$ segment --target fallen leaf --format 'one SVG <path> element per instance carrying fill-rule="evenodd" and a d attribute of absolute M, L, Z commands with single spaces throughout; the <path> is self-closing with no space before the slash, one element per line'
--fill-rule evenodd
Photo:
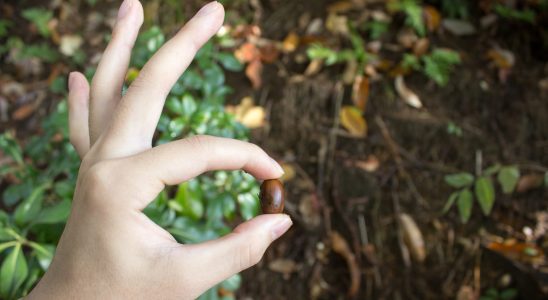
<path fill-rule="evenodd" d="M 252 97 L 244 97 L 238 105 L 234 106 L 226 106 L 225 109 L 228 113 L 234 114 L 236 120 L 251 129 L 258 128 L 264 126 L 265 122 L 265 113 L 264 109 L 260 106 L 255 106 Z"/>
<path fill-rule="evenodd" d="M 306 69 L 304 73 L 305 76 L 311 76 L 317 74 L 321 69 L 323 65 L 323 59 L 313 59 L 309 64 Z"/>
<path fill-rule="evenodd" d="M 412 256 L 415 260 L 419 262 L 423 262 L 426 257 L 426 253 L 424 240 L 421 232 L 419 228 L 415 222 L 412 217 L 405 213 L 401 213 L 398 217 L 400 222 L 403 233 L 403 238 L 404 242 Z"/>
<path fill-rule="evenodd" d="M 452 34 L 458 36 L 463 36 L 472 35 L 476 33 L 476 29 L 475 28 L 470 22 L 462 20 L 452 19 L 444 19 L 442 22 L 442 26 L 448 31 Z"/>
<path fill-rule="evenodd" d="M 336 14 L 329 14 L 326 20 L 326 28 L 331 32 L 336 34 L 340 34 L 345 36 L 349 34 L 348 21 L 347 17 L 345 16 L 340 16 Z"/>
<path fill-rule="evenodd" d="M 417 56 L 421 56 L 425 54 L 428 50 L 429 48 L 430 42 L 428 38 L 420 38 L 420 39 L 416 41 L 413 47 L 413 53 Z"/>
<path fill-rule="evenodd" d="M 35 111 L 36 107 L 33 103 L 28 103 L 21 106 L 12 113 L 12 119 L 16 121 L 24 120 L 25 119 L 29 117 Z"/>
<path fill-rule="evenodd" d="M 284 277 L 288 276 L 292 273 L 297 271 L 298 270 L 298 266 L 295 262 L 295 261 L 288 259 L 277 259 L 275 260 L 270 262 L 268 266 L 270 270 L 276 272 L 284 274 Z"/>
<path fill-rule="evenodd" d="M 510 259 L 532 264 L 535 264 L 543 262 L 545 256 L 543 250 L 534 243 L 523 242 L 519 242 L 514 239 L 509 239 L 502 242 L 491 242 L 487 244 L 487 248 L 491 250 L 499 253 L 509 258 Z"/>
<path fill-rule="evenodd" d="M 331 4 L 327 7 L 327 11 L 330 13 L 343 13 L 348 11 L 352 9 L 353 7 L 353 3 L 350 1 L 338 1 L 332 4 Z"/>
<path fill-rule="evenodd" d="M 260 58 L 260 52 L 254 44 L 248 42 L 243 44 L 234 52 L 235 57 L 241 62 L 244 63 L 254 61 Z"/>
<path fill-rule="evenodd" d="M 63 35 L 62 37 L 61 35 L 59 49 L 61 53 L 69 57 L 74 55 L 76 51 L 80 48 L 83 42 L 82 37 L 78 35 Z"/>
<path fill-rule="evenodd" d="M 352 135 L 359 136 L 366 136 L 367 132 L 367 125 L 365 120 L 362 115 L 362 112 L 357 108 L 353 106 L 343 106 L 340 112 L 340 119 L 341 123 Z"/>
<path fill-rule="evenodd" d="M 336 231 L 332 231 L 329 236 L 331 241 L 332 249 L 338 254 L 345 258 L 350 274 L 351 278 L 351 282 L 350 286 L 348 290 L 348 297 L 351 298 L 355 296 L 359 290 L 360 286 L 360 281 L 361 273 L 354 254 L 351 250 L 346 240 Z"/>
<path fill-rule="evenodd" d="M 544 181 L 544 176 L 541 174 L 528 174 L 520 177 L 515 190 L 519 193 L 524 193 L 542 186 Z"/>
<path fill-rule="evenodd" d="M 508 69 L 513 67 L 515 62 L 515 57 L 513 53 L 511 51 L 499 48 L 493 48 L 488 51 L 487 56 L 499 69 Z"/>
<path fill-rule="evenodd" d="M 404 81 L 402 76 L 397 76 L 395 80 L 395 88 L 399 95 L 405 103 L 415 108 L 421 108 L 424 106 L 423 105 L 419 97 L 405 85 Z"/>
<path fill-rule="evenodd" d="M 374 155 L 369 155 L 366 161 L 358 161 L 356 162 L 356 166 L 368 172 L 372 172 L 376 171 L 379 167 L 380 166 L 380 162 L 378 158 Z"/>
<path fill-rule="evenodd" d="M 368 100 L 369 92 L 369 79 L 361 75 L 355 77 L 353 85 L 352 94 L 352 100 L 355 106 L 363 112 L 365 112 Z"/>
<path fill-rule="evenodd" d="M 295 168 L 290 164 L 286 163 L 282 163 L 281 166 L 284 172 L 284 173 L 280 179 L 284 183 L 289 181 L 296 177 L 296 173 Z"/>
<path fill-rule="evenodd" d="M 352 59 L 347 60 L 345 69 L 342 75 L 342 79 L 343 83 L 347 85 L 355 83 L 354 82 L 356 77 L 358 66 L 358 64 L 356 59 L 352 58 Z"/>
<path fill-rule="evenodd" d="M 298 208 L 301 215 L 304 223 L 309 229 L 317 227 L 321 223 L 320 210 L 318 202 L 316 195 L 312 193 L 308 193 L 301 197 Z"/>
<path fill-rule="evenodd" d="M 260 48 L 259 49 L 261 62 L 262 61 L 266 63 L 271 63 L 275 62 L 278 58 L 279 57 L 279 53 L 278 48 L 272 43 L 270 43 Z"/>
<path fill-rule="evenodd" d="M 306 34 L 309 35 L 316 35 L 321 33 L 323 28 L 323 19 L 321 18 L 316 18 L 311 21 L 306 30 Z"/>
<path fill-rule="evenodd" d="M 261 72 L 262 74 L 262 64 L 260 60 L 256 59 L 248 64 L 246 68 L 245 73 L 248 78 L 251 82 L 254 89 L 257 89 L 261 87 L 262 83 Z"/>
<path fill-rule="evenodd" d="M 440 25 L 441 19 L 441 15 L 439 11 L 434 7 L 429 5 L 426 5 L 423 9 L 423 16 L 425 20 L 426 27 L 427 27 L 430 32 L 435 31 Z"/>
<path fill-rule="evenodd" d="M 290 53 L 296 50 L 299 44 L 299 36 L 294 32 L 290 32 L 283 41 L 282 46 L 283 51 L 287 53 Z"/>
<path fill-rule="evenodd" d="M 399 33 L 398 31 L 397 40 L 399 44 L 406 48 L 412 48 L 415 43 L 418 39 L 418 37 L 414 31 L 408 28 L 404 28 Z"/>

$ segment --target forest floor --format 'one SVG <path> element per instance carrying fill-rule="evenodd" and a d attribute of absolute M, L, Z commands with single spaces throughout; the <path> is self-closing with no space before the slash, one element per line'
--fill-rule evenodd
<path fill-rule="evenodd" d="M 243 284 L 237 295 L 242 299 L 476 299 L 494 289 L 500 294 L 487 299 L 548 299 L 548 191 L 542 186 L 548 169 L 548 11 L 537 9 L 536 23 L 504 18 L 474 1 L 469 1 L 465 26 L 474 25 L 473 33 L 456 33 L 443 25 L 447 15 L 437 1 L 428 1 L 440 19 L 428 31 L 426 49 L 419 49 L 420 36 L 406 30 L 405 14 L 389 12 L 384 1 L 257 0 L 248 2 L 237 1 L 227 5 L 227 24 L 239 18 L 248 19 L 246 43 L 261 47 L 270 42 L 278 47 L 273 59 L 262 59 L 262 72 L 231 73 L 226 79 L 235 92 L 229 96 L 229 104 L 237 106 L 244 97 L 251 97 L 266 113 L 266 123 L 251 131 L 252 139 L 281 162 L 286 170 L 286 210 L 296 225 L 271 246 L 258 266 L 243 272 Z M 456 189 L 446 183 L 445 176 L 465 172 L 481 177 L 485 169 L 493 165 L 512 166 L 520 171 L 512 193 L 503 193 L 497 182 L 492 211 L 486 217 L 476 202 L 468 222 L 463 225 L 457 204 L 442 214 L 449 197 Z M 389 19 L 388 26 L 382 36 L 373 38 L 358 30 L 367 51 L 383 59 L 359 61 L 351 59 L 331 65 L 309 59 L 306 52 L 313 43 L 320 42 L 342 53 L 344 49 L 353 49 L 352 40 L 333 15 L 349 20 Z M 398 64 L 405 52 L 420 57 L 434 48 L 450 49 L 459 54 L 460 62 L 452 70 L 446 84 L 441 86 L 419 70 L 402 70 Z M 2 127 L 35 132 L 40 119 L 55 106 L 51 100 L 41 101 L 28 112 L 19 110 L 20 118 L 2 118 Z M 34 73 L 33 66 L 25 66 L 26 89 L 49 83 L 47 79 L 68 72 L 66 65 L 52 64 L 50 69 Z M 104 41 L 91 33 L 85 39 L 99 39 L 88 51 L 101 51 Z M 185 0 L 185 11 L 192 11 L 202 3 Z M 22 101 L 2 113 L 10 116 L 27 102 Z M 117 4 L 107 0 L 103 12 L 111 15 Z M 358 116 L 344 114 L 349 106 L 359 107 Z M 349 81 L 346 74 L 356 63 L 364 69 L 353 72 Z M 148 18 L 144 23 L 167 22 L 158 16 Z M 506 298 L 500 296 L 505 292 L 517 291 L 517 296 Z M 498 1 L 479 1 L 484 5 L 495 5 Z M 10 69 L 13 78 L 24 76 Z M 419 99 L 421 104 L 417 106 L 410 94 Z M 396 82 L 405 77 L 404 88 Z M 357 83 L 357 73 L 366 84 Z M 2 70 L 2 80 L 7 80 L 6 71 Z M 261 79 L 253 88 L 251 81 Z M 0 4 L 4 11 L 10 5 Z"/>

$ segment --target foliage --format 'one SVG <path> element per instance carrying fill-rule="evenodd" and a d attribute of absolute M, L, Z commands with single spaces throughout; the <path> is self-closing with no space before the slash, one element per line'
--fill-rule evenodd
<path fill-rule="evenodd" d="M 464 19 L 468 18 L 469 14 L 469 3 L 465 0 L 441 0 L 441 8 L 444 13 L 448 16 L 452 18 L 457 18 Z"/>
<path fill-rule="evenodd" d="M 493 9 L 495 13 L 496 13 L 502 17 L 507 19 L 511 19 L 530 23 L 534 23 L 536 18 L 536 13 L 531 9 L 526 8 L 522 10 L 515 9 L 501 4 L 496 4 Z"/>
<path fill-rule="evenodd" d="M 500 185 L 504 194 L 511 194 L 515 189 L 519 179 L 520 175 L 519 169 L 514 166 L 505 166 L 495 165 L 484 170 L 481 175 L 475 176 L 470 173 L 464 172 L 447 175 L 444 179 L 447 184 L 454 188 L 460 189 L 450 195 L 443 209 L 442 213 L 447 213 L 456 202 L 462 223 L 467 223 L 471 216 L 473 207 L 474 196 L 478 203 L 483 214 L 487 216 L 491 213 L 495 200 L 495 188 L 493 182 L 493 177 L 495 177 Z"/>
<path fill-rule="evenodd" d="M 24 18 L 32 22 L 36 27 L 39 33 L 44 37 L 49 37 L 51 33 L 49 27 L 48 29 L 48 24 L 50 20 L 51 20 L 53 16 L 53 12 L 49 10 L 38 8 L 31 8 L 23 10 L 22 15 Z"/>
<path fill-rule="evenodd" d="M 459 54 L 453 50 L 437 48 L 430 53 L 421 57 L 420 59 L 414 55 L 405 53 L 401 62 L 401 66 L 405 69 L 419 70 L 420 71 L 435 82 L 440 86 L 444 86 L 448 83 L 450 74 L 456 65 L 460 64 L 461 60 Z"/>
<path fill-rule="evenodd" d="M 419 1 L 415 0 L 394 0 L 389 2 L 389 9 L 393 11 L 401 11 L 405 13 L 406 17 L 406 24 L 415 30 L 420 36 L 424 36 L 426 34 L 426 30 L 422 15 L 423 11 Z"/>
<path fill-rule="evenodd" d="M 509 300 L 516 299 L 518 295 L 518 291 L 517 290 L 512 288 L 508 288 L 503 290 L 498 290 L 495 288 L 490 288 L 485 291 L 485 293 L 478 299 L 483 300 Z"/>
<path fill-rule="evenodd" d="M 13 161 L 1 167 L 0 176 L 10 178 L 11 185 L 4 190 L 2 200 L 6 211 L 0 211 L 0 296 L 5 299 L 15 299 L 25 295 L 47 269 L 69 213 L 79 164 L 78 155 L 68 141 L 67 105 L 65 101 L 58 103 L 56 110 L 42 123 L 43 131 L 21 146 L 11 133 L 7 132 L 0 135 L 0 150 Z M 219 237 L 229 232 L 230 228 L 227 223 L 239 216 L 248 220 L 258 213 L 258 187 L 252 176 L 240 171 L 230 172 L 221 171 L 188 181 L 176 187 L 167 188 L 145 209 L 145 213 L 154 221 L 172 233 L 177 240 L 186 243 L 194 243 Z M 213 43 L 208 43 L 198 53 L 196 59 L 176 83 L 167 99 L 166 106 L 158 127 L 160 133 L 157 143 L 164 143 L 174 139 L 200 134 L 208 134 L 240 139 L 247 139 L 247 129 L 237 122 L 223 110 L 224 97 L 231 91 L 226 85 L 224 72 L 221 66 L 231 69 L 238 68 L 232 55 L 218 50 Z M 160 29 L 153 27 L 139 37 L 132 58 L 132 71 L 136 73 L 161 45 L 165 39 Z M 237 275 L 220 284 L 203 295 L 203 299 L 220 299 L 218 290 L 221 286 L 224 292 L 234 291 L 239 287 L 241 278 Z M 222 299 L 231 299 L 225 295 Z"/>

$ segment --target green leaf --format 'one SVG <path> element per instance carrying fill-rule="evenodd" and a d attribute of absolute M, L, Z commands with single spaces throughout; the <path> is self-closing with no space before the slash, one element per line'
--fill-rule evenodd
<path fill-rule="evenodd" d="M 5 134 L 0 135 L 0 150 L 10 157 L 16 162 L 20 165 L 24 164 L 22 151 L 20 147 L 14 137 L 9 133 L 5 133 Z"/>
<path fill-rule="evenodd" d="M 444 214 L 448 212 L 455 202 L 459 195 L 459 194 L 458 190 L 457 192 L 453 192 L 449 197 L 442 211 L 442 214 Z"/>
<path fill-rule="evenodd" d="M 520 176 L 520 172 L 518 168 L 514 166 L 506 166 L 508 167 L 503 167 L 499 172 L 497 178 L 498 182 L 500 183 L 502 187 L 503 193 L 507 194 L 511 194 L 514 190 L 518 182 Z"/>
<path fill-rule="evenodd" d="M 495 197 L 494 189 L 493 184 L 490 178 L 486 177 L 481 177 L 476 180 L 475 187 L 475 194 L 482 210 L 484 215 L 489 215 L 492 209 L 494 203 Z"/>
<path fill-rule="evenodd" d="M 24 18 L 32 22 L 36 27 L 38 31 L 42 36 L 46 37 L 50 37 L 50 31 L 48 26 L 48 22 L 52 19 L 53 15 L 53 11 L 39 8 L 31 8 L 23 10 L 22 15 Z"/>
<path fill-rule="evenodd" d="M 10 241 L 8 242 L 0 243 L 0 253 L 6 249 L 12 247 L 16 246 L 19 243 L 16 241 Z"/>
<path fill-rule="evenodd" d="M 5 298 L 15 298 L 18 288 L 22 285 L 28 274 L 28 268 L 27 263 L 21 248 L 21 244 L 17 244 L 13 249 L 6 257 L 0 268 L 0 294 Z"/>
<path fill-rule="evenodd" d="M 448 175 L 445 176 L 444 179 L 447 184 L 455 188 L 460 188 L 470 186 L 473 182 L 475 177 L 471 174 L 462 172 L 464 173 L 459 173 Z"/>
<path fill-rule="evenodd" d="M 515 299 L 518 295 L 518 290 L 511 288 L 507 289 L 506 289 L 501 292 L 500 292 L 499 296 L 500 300 L 510 300 Z"/>
<path fill-rule="evenodd" d="M 467 188 L 459 192 L 459 196 L 457 202 L 457 204 L 462 223 L 467 223 L 470 218 L 472 210 L 473 204 L 473 197 L 472 192 Z"/>
<path fill-rule="evenodd" d="M 204 206 L 202 201 L 201 196 L 196 193 L 198 187 L 195 186 L 198 184 L 196 180 L 190 180 L 179 185 L 179 187 L 175 198 L 178 203 L 180 203 L 183 209 L 183 215 L 187 216 L 195 220 L 199 219 L 203 216 L 204 212 Z"/>
<path fill-rule="evenodd" d="M 46 271 L 51 263 L 52 260 L 54 255 L 55 247 L 52 245 L 43 244 L 39 244 L 34 242 L 29 242 L 29 244 L 34 250 L 34 254 L 35 254 L 38 261 L 38 262 L 44 271 Z"/>
<path fill-rule="evenodd" d="M 8 233 L 8 232 L 5 227 L 1 227 L 2 225 L 0 222 L 0 241 L 10 241 L 14 239 L 14 237 Z"/>
<path fill-rule="evenodd" d="M 242 71 L 243 67 L 242 63 L 238 60 L 230 53 L 218 53 L 216 57 L 225 69 L 236 72 Z"/>
<path fill-rule="evenodd" d="M 64 200 L 52 206 L 46 208 L 41 211 L 37 217 L 33 220 L 33 224 L 48 224 L 63 223 L 67 220 L 70 213 L 71 207 L 71 202 L 68 200 Z"/>
<path fill-rule="evenodd" d="M 42 186 L 37 188 L 24 200 L 18 205 L 14 213 L 14 219 L 16 224 L 21 226 L 27 224 L 36 217 L 39 213 L 42 207 L 43 197 L 46 186 Z"/>
<path fill-rule="evenodd" d="M 241 215 L 244 220 L 248 220 L 252 218 L 258 214 L 259 210 L 259 202 L 256 196 L 252 196 L 254 195 L 247 193 L 243 193 L 245 194 L 239 194 L 237 198 L 238 204 L 239 204 L 240 212 Z"/>
<path fill-rule="evenodd" d="M 497 163 L 497 164 L 494 165 L 484 170 L 483 169 L 482 175 L 485 176 L 490 176 L 494 175 L 500 171 L 501 167 L 501 165 Z"/>
<path fill-rule="evenodd" d="M 222 288 L 228 291 L 234 292 L 235 291 L 240 287 L 242 279 L 240 274 L 235 274 L 222 282 L 221 285 Z"/>

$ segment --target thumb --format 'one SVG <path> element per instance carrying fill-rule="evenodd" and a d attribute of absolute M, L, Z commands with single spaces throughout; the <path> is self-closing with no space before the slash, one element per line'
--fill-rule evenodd
<path fill-rule="evenodd" d="M 182 247 L 180 252 L 182 263 L 178 264 L 183 274 L 191 270 L 201 270 L 203 271 L 193 273 L 192 282 L 193 286 L 202 292 L 233 275 L 258 263 L 269 245 L 287 231 L 291 227 L 292 222 L 289 216 L 284 214 L 268 214 L 256 217 L 236 227 L 233 232 L 221 238 L 199 244 L 191 245 L 186 245 Z"/>

